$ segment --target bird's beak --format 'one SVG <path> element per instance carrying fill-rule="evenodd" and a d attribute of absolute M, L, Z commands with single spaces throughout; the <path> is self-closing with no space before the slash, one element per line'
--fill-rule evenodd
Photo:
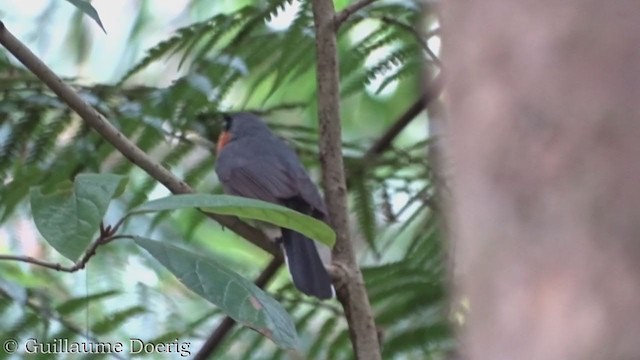
<path fill-rule="evenodd" d="M 229 142 L 231 138 L 231 134 L 227 131 L 223 131 L 219 136 L 216 148 L 216 152 L 219 154 L 225 145 Z"/>

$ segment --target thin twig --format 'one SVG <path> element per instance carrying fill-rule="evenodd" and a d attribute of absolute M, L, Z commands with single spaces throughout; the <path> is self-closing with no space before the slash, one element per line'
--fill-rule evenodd
<path fill-rule="evenodd" d="M 341 11 L 335 15 L 333 22 L 334 28 L 336 32 L 342 24 L 353 14 L 374 2 L 376 0 L 360 0 L 348 6 Z"/>
<path fill-rule="evenodd" d="M 442 90 L 442 81 L 441 76 L 439 73 L 432 81 L 422 96 L 407 109 L 387 130 L 372 146 L 363 157 L 365 163 L 378 156 L 390 148 L 393 141 L 406 126 L 419 114 L 434 100 L 438 98 Z"/>
<path fill-rule="evenodd" d="M 70 267 L 68 268 L 59 263 L 54 263 L 41 260 L 28 256 L 6 255 L 0 253 L 0 260 L 4 260 L 17 261 L 29 263 L 52 269 L 59 271 L 73 272 Z"/>
<path fill-rule="evenodd" d="M 300 304 L 305 304 L 314 308 L 317 310 L 322 309 L 332 313 L 336 317 L 341 317 L 345 315 L 342 309 L 325 301 L 319 300 L 314 298 L 299 296 L 294 297 L 278 296 L 273 297 L 281 303 Z"/>
<path fill-rule="evenodd" d="M 208 359 L 215 349 L 220 345 L 235 323 L 233 319 L 227 316 L 221 322 L 212 333 L 194 357 L 193 360 L 201 360 Z M 280 267 L 283 263 L 282 257 L 274 257 L 272 260 L 258 277 L 255 281 L 255 285 L 260 288 L 264 288 L 277 272 Z"/>
<path fill-rule="evenodd" d="M 110 143 L 128 159 L 166 187 L 174 194 L 194 193 L 193 189 L 160 164 L 152 159 L 116 128 L 100 113 L 78 95 L 75 90 L 64 82 L 21 42 L 10 33 L 0 20 L 0 43 L 10 52 L 72 109 L 88 124 Z M 232 216 L 209 214 L 208 216 L 227 228 L 267 251 L 272 252 L 274 248 L 269 246 L 270 242 L 262 232 Z"/>
<path fill-rule="evenodd" d="M 416 29 L 409 25 L 403 22 L 393 18 L 386 16 L 382 16 L 380 21 L 390 24 L 395 25 L 406 31 L 412 35 L 437 66 L 441 68 L 441 62 L 437 55 L 434 53 L 428 45 L 428 39 L 431 37 L 424 38 Z"/>
<path fill-rule="evenodd" d="M 4 260 L 24 262 L 40 266 L 58 271 L 73 273 L 84 268 L 88 262 L 96 253 L 97 248 L 102 245 L 109 243 L 114 240 L 124 238 L 132 238 L 127 235 L 117 235 L 115 236 L 99 237 L 94 241 L 89 246 L 82 257 L 71 266 L 65 266 L 59 263 L 48 262 L 28 256 L 4 255 L 0 255 L 0 260 Z"/>
<path fill-rule="evenodd" d="M 132 215 L 131 213 L 127 213 L 127 214 L 117 221 L 116 224 L 111 227 L 110 228 L 111 233 L 114 234 L 116 233 L 126 220 L 127 219 Z"/>

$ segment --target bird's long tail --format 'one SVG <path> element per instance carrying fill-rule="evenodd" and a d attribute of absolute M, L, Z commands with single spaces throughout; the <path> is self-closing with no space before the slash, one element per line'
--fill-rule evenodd
<path fill-rule="evenodd" d="M 282 228 L 282 240 L 285 254 L 290 272 L 292 276 L 294 285 L 302 292 L 308 295 L 317 297 L 321 299 L 327 299 L 333 297 L 333 289 L 330 278 L 319 255 L 316 247 L 312 240 L 297 232 L 288 229 Z"/>

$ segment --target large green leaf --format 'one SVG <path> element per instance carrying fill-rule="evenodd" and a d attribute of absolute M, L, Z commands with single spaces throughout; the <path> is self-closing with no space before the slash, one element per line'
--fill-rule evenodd
<path fill-rule="evenodd" d="M 66 0 L 72 4 L 82 12 L 90 17 L 100 26 L 102 30 L 106 33 L 106 31 L 101 21 L 98 13 L 94 7 L 92 6 L 90 2 L 83 0 Z"/>
<path fill-rule="evenodd" d="M 204 298 L 222 309 L 225 313 L 238 322 L 257 331 L 272 340 L 279 346 L 285 348 L 296 348 L 298 340 L 294 324 L 289 315 L 280 304 L 265 292 L 243 277 L 213 260 L 170 244 L 135 236 L 135 242 L 146 250 L 157 260 L 175 275 L 185 286 Z"/>
<path fill-rule="evenodd" d="M 66 182 L 54 192 L 45 194 L 40 187 L 31 189 L 31 207 L 36 227 L 48 243 L 64 256 L 73 261 L 77 260 L 92 240 L 99 227 L 111 199 L 121 194 L 126 183 L 126 177 L 112 174 L 78 174 L 73 184 Z"/>
<path fill-rule="evenodd" d="M 133 209 L 130 213 L 138 213 L 191 208 L 201 208 L 208 212 L 225 215 L 231 215 L 253 220 L 259 220 L 297 231 L 310 238 L 325 244 L 330 247 L 334 246 L 336 234 L 326 223 L 288 208 L 278 205 L 258 200 L 228 195 L 192 194 L 183 194 L 170 196 L 145 203 Z"/>

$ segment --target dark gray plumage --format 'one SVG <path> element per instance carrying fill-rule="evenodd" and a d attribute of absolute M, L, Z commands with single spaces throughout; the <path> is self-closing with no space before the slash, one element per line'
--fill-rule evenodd
<path fill-rule="evenodd" d="M 315 185 L 309 177 L 296 154 L 286 143 L 273 134 L 261 119 L 251 113 L 238 113 L 226 118 L 226 132 L 231 136 L 219 139 L 216 172 L 226 193 L 262 200 L 286 206 L 295 210 L 315 217 L 324 221 L 326 217 L 326 207 Z M 323 299 L 332 297 L 333 293 L 330 279 L 316 249 L 314 242 L 303 235 L 287 229 L 282 229 L 282 240 L 288 265 L 295 285 L 303 293 Z"/>

